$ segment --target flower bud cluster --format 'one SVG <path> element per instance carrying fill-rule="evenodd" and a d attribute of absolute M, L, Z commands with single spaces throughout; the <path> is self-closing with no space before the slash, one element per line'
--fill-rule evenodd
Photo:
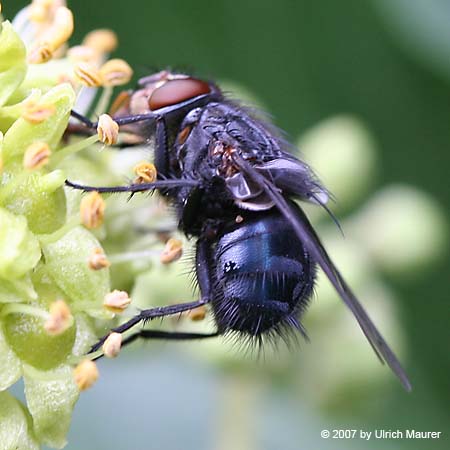
<path fill-rule="evenodd" d="M 98 133 L 85 139 L 61 139 L 68 128 L 71 110 L 80 107 L 76 100 L 83 97 L 83 85 L 102 86 L 105 105 L 110 88 L 129 82 L 132 75 L 130 67 L 120 59 L 106 60 L 118 43 L 115 34 L 108 30 L 98 30 L 89 34 L 80 46 L 69 47 L 68 42 L 74 28 L 73 14 L 63 0 L 35 0 L 19 13 L 13 23 L 4 20 L 0 25 L 0 318 L 0 417 L 8 422 L 8 434 L 20 433 L 22 441 L 17 441 L 17 448 L 37 448 L 42 444 L 61 449 L 65 444 L 73 408 L 80 392 L 92 386 L 98 377 L 97 365 L 86 355 L 100 334 L 97 327 L 109 322 L 129 305 L 131 298 L 124 292 L 111 289 L 110 264 L 103 242 L 108 233 L 104 223 L 106 201 L 96 191 L 85 196 L 65 188 L 64 183 L 74 172 L 85 173 L 83 165 L 90 164 L 80 150 L 92 151 L 92 145 L 99 141 L 105 145 L 117 143 L 119 128 L 109 115 L 103 114 L 99 122 Z M 21 376 L 24 380 L 26 407 L 9 394 L 8 390 Z M 105 342 L 104 354 L 112 358 L 119 353 L 122 337 L 113 335 Z M 99 160 L 94 171 L 87 171 L 110 182 L 117 181 L 107 164 Z"/>

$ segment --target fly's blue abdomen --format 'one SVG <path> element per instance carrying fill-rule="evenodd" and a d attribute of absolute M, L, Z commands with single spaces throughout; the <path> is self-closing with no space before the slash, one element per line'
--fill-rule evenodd
<path fill-rule="evenodd" d="M 259 217 L 255 220 L 248 218 L 237 228 L 224 233 L 219 240 L 215 249 L 215 290 L 213 302 L 213 309 L 220 329 L 242 331 L 250 335 L 256 336 L 271 330 L 278 331 L 284 324 L 299 327 L 299 315 L 306 305 L 312 290 L 315 272 L 314 264 L 290 226 L 279 214 L 273 213 L 263 218 Z"/>

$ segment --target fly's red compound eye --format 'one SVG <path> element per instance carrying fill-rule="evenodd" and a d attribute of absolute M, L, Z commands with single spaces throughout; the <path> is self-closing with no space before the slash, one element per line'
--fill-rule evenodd
<path fill-rule="evenodd" d="M 168 106 L 174 105 L 197 96 L 210 93 L 211 91 L 210 87 L 207 82 L 191 78 L 187 78 L 185 79 L 176 79 L 168 81 L 163 85 L 155 90 L 152 94 L 149 100 L 149 106 L 152 111 Z"/>

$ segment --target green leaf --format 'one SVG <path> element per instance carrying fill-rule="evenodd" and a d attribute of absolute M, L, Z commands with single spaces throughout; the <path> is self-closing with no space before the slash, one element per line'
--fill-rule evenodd
<path fill-rule="evenodd" d="M 16 382 L 20 377 L 22 373 L 22 367 L 19 359 L 8 345 L 3 334 L 1 327 L 0 328 L 0 392 L 6 389 Z"/>
<path fill-rule="evenodd" d="M 62 448 L 67 444 L 66 436 L 69 429 L 73 409 L 79 395 L 78 389 L 74 380 L 72 368 L 69 365 L 51 372 L 39 372 L 34 369 L 30 370 L 25 368 L 24 372 L 25 392 L 28 407 L 33 419 L 35 433 L 41 442 L 53 448 Z"/>
<path fill-rule="evenodd" d="M 39 446 L 33 433 L 31 419 L 20 402 L 7 392 L 0 392 L 0 450 L 39 450 Z"/>
<path fill-rule="evenodd" d="M 321 181 L 339 201 L 333 208 L 337 207 L 344 208 L 350 208 L 363 198 L 373 181 L 376 167 L 376 148 L 372 137 L 369 131 L 361 121 L 351 116 L 340 115 L 324 120 L 305 133 L 298 141 L 298 145 L 307 162 L 317 173 Z"/>
<path fill-rule="evenodd" d="M 2 152 L 4 164 L 10 163 L 14 159 L 21 159 L 25 151 L 30 145 L 36 142 L 46 142 L 53 151 L 56 148 L 67 126 L 70 113 L 75 101 L 75 94 L 71 86 L 65 83 L 55 87 L 41 97 L 39 104 L 53 104 L 56 108 L 55 113 L 45 120 L 39 123 L 33 123 L 29 122 L 23 118 L 19 118 L 8 130 L 4 136 L 3 148 Z"/>
<path fill-rule="evenodd" d="M 110 284 L 109 269 L 93 270 L 89 268 L 88 261 L 94 250 L 101 247 L 100 243 L 89 231 L 82 227 L 77 227 L 66 234 L 60 239 L 54 243 L 43 246 L 43 252 L 45 257 L 48 273 L 59 287 L 66 295 L 71 302 L 71 307 L 74 312 L 78 310 L 100 315 L 105 318 L 109 316 L 102 306 L 104 297 L 110 290 Z"/>
<path fill-rule="evenodd" d="M 22 82 L 25 76 L 27 69 L 25 58 L 26 51 L 23 43 L 12 27 L 11 23 L 7 21 L 1 24 L 0 31 L 0 106 L 4 105 L 12 94 Z"/>
<path fill-rule="evenodd" d="M 37 239 L 28 228 L 26 218 L 17 216 L 0 207 L 0 277 L 9 279 L 22 277 L 37 264 L 41 256 L 40 246 Z"/>

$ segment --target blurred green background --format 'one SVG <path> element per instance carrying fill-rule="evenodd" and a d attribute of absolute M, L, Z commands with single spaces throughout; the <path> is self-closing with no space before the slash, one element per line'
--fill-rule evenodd
<path fill-rule="evenodd" d="M 293 140 L 324 119 L 344 113 L 364 121 L 374 137 L 377 145 L 378 174 L 370 189 L 374 192 L 389 183 L 409 183 L 434 198 L 444 211 L 449 204 L 450 120 L 450 4 L 444 0 L 374 0 L 370 1 L 246 0 L 169 0 L 159 1 L 133 0 L 69 1 L 75 15 L 76 29 L 72 43 L 80 42 L 86 33 L 95 28 L 108 27 L 116 31 L 121 43 L 115 55 L 125 58 L 141 77 L 153 68 L 184 67 L 203 77 L 232 81 L 249 90 L 264 104 L 277 126 L 287 131 Z M 100 362 L 102 378 L 93 390 L 83 394 L 75 412 L 67 449 L 186 449 L 281 450 L 307 448 L 376 448 L 391 449 L 448 448 L 450 388 L 448 292 L 449 264 L 444 257 L 401 276 L 383 275 L 395 293 L 398 325 L 403 330 L 405 351 L 402 358 L 413 385 L 413 392 L 407 395 L 393 379 L 369 395 L 361 391 L 341 398 L 332 409 L 308 400 L 308 395 L 292 390 L 294 374 L 267 368 L 263 362 L 246 369 L 192 357 L 183 344 L 148 345 L 136 352 L 126 352 L 116 361 Z M 402 440 L 321 440 L 319 430 L 335 428 L 447 431 L 447 435 L 436 441 Z M 27 1 L 3 1 L 4 16 L 12 17 Z M 301 360 L 303 349 L 293 349 L 295 359 Z M 307 350 L 314 355 L 314 334 Z M 332 370 L 325 360 L 320 370 Z M 353 349 L 342 347 L 342 353 L 351 353 Z M 297 382 L 301 384 L 301 370 Z"/>

